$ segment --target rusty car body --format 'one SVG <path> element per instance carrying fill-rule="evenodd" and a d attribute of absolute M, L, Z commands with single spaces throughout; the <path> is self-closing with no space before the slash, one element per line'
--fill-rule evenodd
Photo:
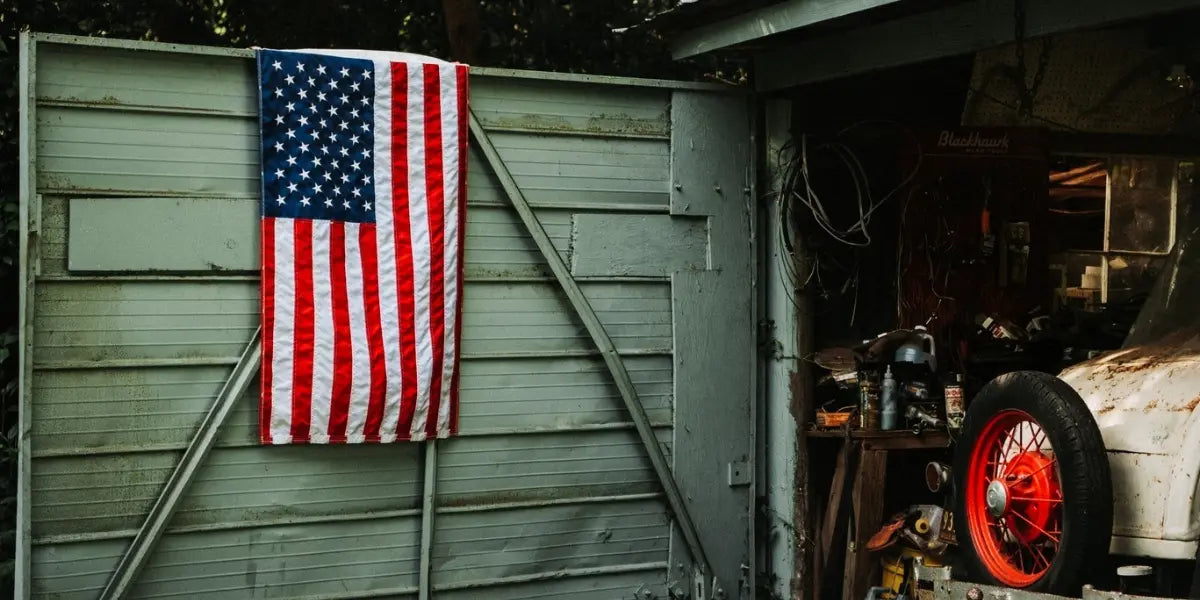
<path fill-rule="evenodd" d="M 1200 503 L 1196 502 L 1200 479 L 1200 219 L 1195 219 L 1181 235 L 1122 348 L 1066 369 L 1058 376 L 1074 388 L 1085 401 L 1101 430 L 1111 469 L 1114 513 L 1111 554 L 1162 559 L 1195 560 L 1200 532 Z"/>

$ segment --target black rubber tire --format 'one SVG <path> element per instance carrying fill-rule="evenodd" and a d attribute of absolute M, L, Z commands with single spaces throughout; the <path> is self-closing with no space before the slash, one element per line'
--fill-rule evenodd
<path fill-rule="evenodd" d="M 1059 550 L 1045 575 L 1025 590 L 1076 597 L 1084 584 L 1100 580 L 1105 575 L 1093 568 L 1106 562 L 1110 545 L 1113 523 L 1113 499 L 1109 462 L 1099 429 L 1090 411 L 1077 392 L 1057 377 L 1041 372 L 1019 371 L 1001 375 L 984 386 L 968 408 L 954 458 L 954 474 L 956 495 L 955 526 L 959 550 L 970 577 L 978 583 L 1000 585 L 980 560 L 967 526 L 964 483 L 973 446 L 984 426 L 997 412 L 1007 409 L 1019 409 L 1031 415 L 1043 429 L 1058 460 L 1063 498 L 1063 531 Z"/>

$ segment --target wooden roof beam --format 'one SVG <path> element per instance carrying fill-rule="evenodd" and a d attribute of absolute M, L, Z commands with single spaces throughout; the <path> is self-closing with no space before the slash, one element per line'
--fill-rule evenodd
<path fill-rule="evenodd" d="M 766 92 L 983 50 L 1015 41 L 1015 19 L 1017 0 L 971 0 L 935 10 L 905 16 L 845 31 L 802 40 L 761 53 L 755 57 L 755 78 L 757 90 Z M 1031 38 L 1069 31 L 1093 28 L 1200 7 L 1200 0 L 1092 0 L 1086 3 L 1075 0 L 1025 0 L 1025 38 Z"/>

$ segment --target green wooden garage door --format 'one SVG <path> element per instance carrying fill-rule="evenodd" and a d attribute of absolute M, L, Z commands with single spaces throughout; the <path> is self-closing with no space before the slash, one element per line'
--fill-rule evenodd
<path fill-rule="evenodd" d="M 24 43 L 27 242 L 24 407 L 19 595 L 67 600 L 97 598 L 258 324 L 257 128 L 252 54 L 247 51 L 32 35 Z M 694 591 L 688 557 L 647 456 L 601 357 L 476 146 L 470 154 L 460 437 L 438 444 L 436 469 L 426 473 L 423 444 L 347 447 L 260 447 L 256 442 L 257 398 L 242 398 L 132 590 L 140 598 L 448 598 L 668 598 L 672 587 Z M 748 110 L 744 99 L 695 85 L 478 69 L 471 72 L 472 107 L 618 349 L 688 502 L 715 573 L 731 598 L 739 597 L 752 560 L 753 336 Z M 422 507 L 436 511 L 426 562 L 422 560 Z M 421 569 L 432 573 L 428 590 L 418 589 Z M 436 496 L 423 497 L 429 477 L 436 478 Z"/>

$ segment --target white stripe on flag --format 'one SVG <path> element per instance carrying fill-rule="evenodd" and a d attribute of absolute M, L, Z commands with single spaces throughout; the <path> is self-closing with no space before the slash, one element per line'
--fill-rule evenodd
<path fill-rule="evenodd" d="M 412 440 L 425 440 L 425 429 L 430 406 L 430 383 L 432 379 L 432 344 L 430 328 L 430 237 L 428 225 L 425 151 L 425 112 L 423 67 L 419 64 L 411 64 L 408 71 L 408 112 L 407 145 L 408 151 L 410 227 L 413 257 L 414 321 L 416 348 L 416 399 L 410 433 Z"/>
<path fill-rule="evenodd" d="M 316 219 L 312 223 L 314 326 L 313 376 L 311 405 L 310 438 L 313 443 L 328 443 L 334 362 L 333 357 L 333 319 L 330 258 L 331 221 Z"/>
<path fill-rule="evenodd" d="M 387 383 L 380 432 L 381 442 L 395 441 L 399 419 L 402 383 L 400 327 L 393 214 L 391 142 L 392 114 L 391 68 L 387 61 L 375 61 L 374 138 L 374 180 L 379 302 L 380 309 Z"/>
<path fill-rule="evenodd" d="M 294 245 L 294 221 L 290 219 L 276 219 L 274 231 L 275 247 L 275 267 L 274 300 L 275 305 L 272 358 L 272 376 L 271 439 L 273 444 L 291 443 L 292 400 L 295 316 Z"/>
<path fill-rule="evenodd" d="M 364 432 L 371 391 L 371 360 L 367 338 L 366 313 L 361 257 L 359 246 L 360 224 L 353 222 L 346 222 L 345 229 L 346 261 L 345 261 L 351 344 L 351 351 L 353 374 L 348 413 L 346 435 L 348 443 L 362 443 L 366 437 Z"/>
<path fill-rule="evenodd" d="M 456 65 L 439 66 L 441 87 L 440 110 L 442 131 L 444 199 L 444 311 L 445 319 L 442 373 L 434 373 L 433 377 L 441 377 L 440 394 L 437 416 L 437 437 L 449 436 L 449 424 L 452 375 L 454 371 L 456 313 L 455 309 L 458 298 L 457 281 L 458 257 L 458 208 L 459 176 L 458 137 L 459 133 Z"/>

